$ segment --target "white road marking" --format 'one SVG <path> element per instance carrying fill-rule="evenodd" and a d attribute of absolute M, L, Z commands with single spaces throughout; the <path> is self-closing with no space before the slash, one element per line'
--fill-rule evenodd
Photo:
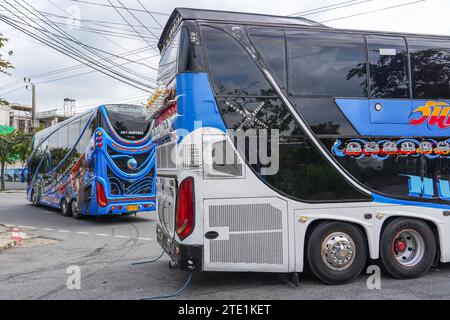
<path fill-rule="evenodd" d="M 152 241 L 154 239 L 150 238 L 147 238 L 139 237 L 138 240 L 148 241 Z"/>
<path fill-rule="evenodd" d="M 128 236 L 118 235 L 113 236 L 116 238 L 120 238 L 129 239 L 133 237 Z"/>
<path fill-rule="evenodd" d="M 153 241 L 153 239 L 151 238 L 141 237 L 135 238 L 131 236 L 121 235 L 114 235 L 102 233 L 93 234 L 93 233 L 81 231 L 74 231 L 62 229 L 46 228 L 37 227 L 29 226 L 23 226 L 21 225 L 16 227 L 20 228 L 31 229 L 35 229 L 45 231 L 53 231 L 61 233 L 73 233 L 71 232 L 81 235 L 92 235 L 102 237 L 112 237 L 124 239 L 135 239 L 143 241 Z"/>

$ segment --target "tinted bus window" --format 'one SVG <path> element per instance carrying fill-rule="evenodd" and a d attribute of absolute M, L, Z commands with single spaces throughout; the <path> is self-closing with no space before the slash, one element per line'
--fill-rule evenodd
<path fill-rule="evenodd" d="M 179 32 L 168 46 L 160 61 L 159 65 L 158 80 L 163 82 L 167 84 L 169 82 L 174 78 L 177 72 L 177 63 L 178 53 L 180 34 Z"/>
<path fill-rule="evenodd" d="M 80 119 L 76 119 L 69 123 L 68 128 L 69 133 L 68 140 L 68 146 L 72 149 L 75 145 L 77 141 L 81 131 L 80 130 Z"/>
<path fill-rule="evenodd" d="M 409 72 L 407 51 L 406 40 L 402 37 L 376 36 L 367 36 L 369 64 L 370 64 L 370 76 L 371 98 L 409 98 Z"/>
<path fill-rule="evenodd" d="M 352 34 L 343 34 L 327 32 L 296 31 L 286 33 L 288 43 L 289 65 L 290 91 L 291 95 L 313 96 L 356 97 L 363 97 L 367 96 L 367 84 L 366 69 L 365 46 L 364 40 L 362 35 Z"/>
<path fill-rule="evenodd" d="M 259 151 L 253 148 L 260 148 L 261 139 L 258 145 L 246 143 L 244 150 L 237 147 L 243 157 L 260 179 L 264 181 L 274 189 L 289 197 L 302 201 L 334 201 L 367 200 L 367 197 L 360 193 L 341 177 L 337 171 L 326 161 L 305 135 L 295 119 L 284 105 L 277 99 L 267 99 L 255 98 L 237 99 L 221 98 L 219 102 L 221 112 L 228 129 L 273 129 L 278 130 L 279 136 L 279 151 L 272 150 L 269 142 L 266 149 L 274 157 L 279 157 L 278 170 L 273 174 L 263 175 L 261 169 L 271 166 L 263 164 L 259 156 L 256 163 L 251 161 L 252 155 L 260 155 Z M 247 120 L 244 112 L 239 112 L 239 109 L 252 113 L 264 103 L 264 107 L 257 113 L 258 123 L 252 123 Z M 247 139 L 255 141 L 259 133 L 255 130 L 256 138 L 249 130 Z"/>
<path fill-rule="evenodd" d="M 90 125 L 93 122 L 88 123 L 93 113 L 89 113 L 80 118 L 80 135 L 84 129 L 87 124 L 88 125 L 82 136 L 81 137 L 79 142 L 77 146 L 77 150 L 81 155 L 85 150 L 89 144 L 95 129 Z"/>
<path fill-rule="evenodd" d="M 450 41 L 448 40 L 409 38 L 408 41 L 410 51 L 413 87 L 413 98 L 418 99 L 435 99 L 439 98 L 450 99 Z"/>
<path fill-rule="evenodd" d="M 279 30 L 250 29 L 249 34 L 253 43 L 263 58 L 265 62 L 275 74 L 284 89 L 286 86 L 286 48 L 284 31 Z"/>
<path fill-rule="evenodd" d="M 273 93 L 269 84 L 256 64 L 251 59 L 243 47 L 238 42 L 225 32 L 211 27 L 202 27 L 202 37 L 209 65 L 209 69 L 211 78 L 215 92 L 219 95 L 272 95 Z"/>
<path fill-rule="evenodd" d="M 146 108 L 132 105 L 107 105 L 106 109 L 109 119 L 115 131 L 123 138 L 129 140 L 140 140 L 146 136 L 150 128 L 150 122 L 146 118 L 145 109 Z M 82 127 L 86 123 L 82 121 Z"/>

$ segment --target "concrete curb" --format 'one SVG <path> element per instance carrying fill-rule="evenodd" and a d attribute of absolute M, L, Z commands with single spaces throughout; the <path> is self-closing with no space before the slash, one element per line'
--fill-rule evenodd
<path fill-rule="evenodd" d="M 14 240 L 8 239 L 0 239 L 0 252 L 4 251 L 15 246 L 18 243 Z"/>

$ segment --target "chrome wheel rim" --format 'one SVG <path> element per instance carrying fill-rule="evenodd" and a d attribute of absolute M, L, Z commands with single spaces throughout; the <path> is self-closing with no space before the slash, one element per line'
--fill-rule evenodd
<path fill-rule="evenodd" d="M 72 204 L 72 211 L 73 215 L 77 215 L 78 213 L 78 206 L 76 201 L 73 201 Z"/>
<path fill-rule="evenodd" d="M 399 232 L 394 239 L 392 246 L 392 253 L 396 260 L 399 264 L 405 267 L 412 267 L 417 265 L 423 258 L 425 251 L 425 242 L 422 236 L 417 231 L 410 229 L 406 229 Z"/>
<path fill-rule="evenodd" d="M 333 270 L 340 271 L 348 269 L 353 263 L 355 259 L 356 253 L 356 247 L 354 242 L 352 238 L 347 234 L 343 232 L 334 232 L 326 237 L 322 243 L 321 248 L 321 257 L 323 261 L 329 268 Z"/>

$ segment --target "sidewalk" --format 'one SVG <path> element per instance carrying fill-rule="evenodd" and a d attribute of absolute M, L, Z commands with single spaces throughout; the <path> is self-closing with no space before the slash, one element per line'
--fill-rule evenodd
<path fill-rule="evenodd" d="M 16 245 L 20 244 L 24 241 L 33 238 L 31 237 L 25 233 L 20 231 L 17 227 L 12 226 L 8 226 L 0 224 L 0 253 L 5 250 L 15 246 Z"/>
<path fill-rule="evenodd" d="M 0 225 L 0 252 L 2 252 L 2 251 L 10 248 L 16 245 L 17 243 L 15 240 L 11 239 L 12 235 L 11 236 L 10 228 L 8 228 L 2 225 Z"/>

